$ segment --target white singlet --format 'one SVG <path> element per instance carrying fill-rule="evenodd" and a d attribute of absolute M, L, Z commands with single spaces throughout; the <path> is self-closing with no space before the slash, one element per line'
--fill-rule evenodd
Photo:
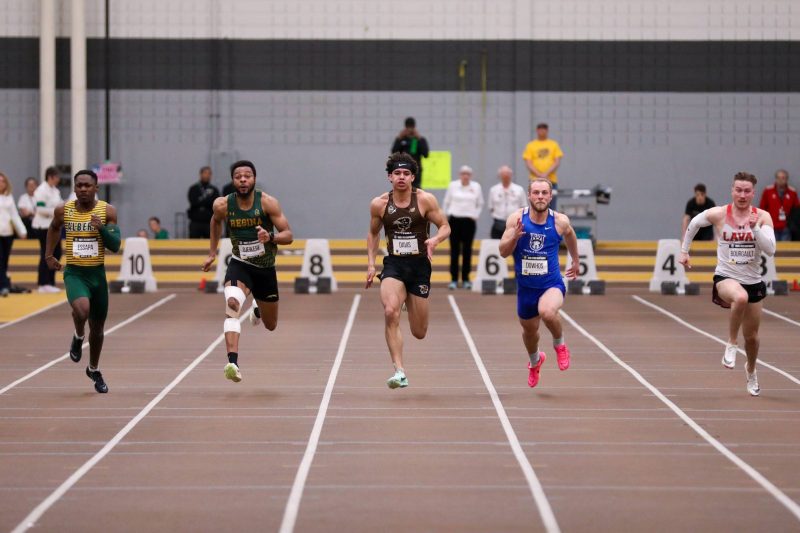
<path fill-rule="evenodd" d="M 729 203 L 726 209 L 726 217 L 718 241 L 716 275 L 734 279 L 744 285 L 758 284 L 762 281 L 760 261 L 761 251 L 749 224 L 739 225 L 733 220 L 732 207 Z M 752 206 L 752 212 L 757 212 L 756 208 Z"/>

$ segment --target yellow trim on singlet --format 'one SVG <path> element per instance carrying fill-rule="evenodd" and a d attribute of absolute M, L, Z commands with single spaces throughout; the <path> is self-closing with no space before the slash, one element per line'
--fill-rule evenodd
<path fill-rule="evenodd" d="M 70 200 L 64 206 L 64 225 L 66 233 L 66 264 L 77 266 L 99 266 L 104 264 L 105 249 L 101 234 L 89 224 L 92 214 L 97 215 L 104 226 L 106 222 L 106 202 L 99 200 L 91 212 L 81 212 L 77 210 L 75 200 Z M 89 248 L 94 247 L 94 241 L 97 241 L 97 257 L 74 257 L 73 252 L 73 244 L 76 239 L 85 241 L 85 245 Z"/>

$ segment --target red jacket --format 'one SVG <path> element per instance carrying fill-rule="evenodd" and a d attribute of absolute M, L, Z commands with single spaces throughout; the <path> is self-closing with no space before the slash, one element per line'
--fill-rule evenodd
<path fill-rule="evenodd" d="M 778 196 L 778 192 L 774 184 L 765 188 L 762 194 L 759 206 L 762 209 L 768 211 L 772 218 L 775 230 L 783 230 L 787 225 L 787 221 L 790 211 L 795 207 L 800 207 L 800 201 L 796 190 L 792 187 L 787 185 L 782 198 Z"/>

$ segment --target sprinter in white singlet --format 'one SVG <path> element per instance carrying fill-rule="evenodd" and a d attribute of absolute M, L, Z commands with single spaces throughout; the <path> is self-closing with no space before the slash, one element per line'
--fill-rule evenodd
<path fill-rule="evenodd" d="M 691 268 L 689 251 L 692 240 L 700 228 L 713 225 L 719 235 L 716 267 L 713 280 L 712 300 L 720 306 L 731 309 L 728 340 L 722 360 L 723 367 L 734 369 L 738 346 L 738 336 L 740 327 L 744 338 L 747 361 L 745 367 L 748 392 L 753 396 L 759 396 L 760 390 L 755 367 L 759 348 L 758 332 L 762 308 L 761 300 L 766 297 L 766 287 L 761 275 L 760 262 L 761 254 L 774 256 L 776 245 L 773 222 L 768 212 L 752 206 L 757 180 L 751 173 L 739 172 L 733 178 L 732 203 L 706 210 L 693 218 L 689 224 L 682 246 L 679 262 L 687 268 Z"/>

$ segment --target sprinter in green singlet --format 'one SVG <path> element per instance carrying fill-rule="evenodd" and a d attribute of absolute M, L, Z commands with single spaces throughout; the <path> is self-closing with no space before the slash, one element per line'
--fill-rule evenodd
<path fill-rule="evenodd" d="M 99 362 L 104 340 L 104 326 L 108 310 L 108 289 L 104 264 L 106 249 L 116 253 L 121 245 L 116 210 L 112 205 L 96 199 L 98 187 L 98 177 L 92 170 L 79 170 L 74 177 L 74 191 L 77 198 L 56 209 L 47 234 L 45 259 L 49 268 L 53 270 L 62 270 L 62 265 L 52 254 L 60 239 L 62 227 L 66 232 L 66 267 L 64 271 L 64 281 L 67 297 L 71 307 L 75 329 L 68 356 L 77 364 L 81 359 L 87 319 L 89 324 L 89 340 L 90 356 L 86 374 L 94 383 L 95 390 L 99 393 L 108 393 L 108 388 L 99 369 Z"/>
<path fill-rule="evenodd" d="M 233 253 L 226 272 L 224 294 L 226 305 L 226 318 L 223 327 L 228 355 L 228 362 L 224 369 L 225 378 L 239 383 L 242 378 L 238 362 L 238 346 L 241 329 L 239 317 L 247 296 L 252 293 L 255 303 L 249 313 L 250 322 L 255 326 L 260 320 L 270 332 L 277 327 L 279 298 L 275 264 L 277 245 L 292 244 L 293 234 L 277 199 L 255 188 L 256 168 L 252 162 L 243 160 L 234 163 L 231 167 L 231 176 L 235 192 L 216 199 L 213 206 L 209 255 L 202 265 L 202 270 L 208 272 L 215 260 L 224 220 L 232 243 Z"/>
<path fill-rule="evenodd" d="M 450 236 L 450 226 L 439 206 L 435 196 L 420 189 L 411 189 L 418 171 L 416 162 L 409 154 L 395 153 L 388 159 L 386 169 L 393 190 L 373 199 L 370 206 L 371 221 L 367 238 L 368 264 L 366 287 L 370 288 L 376 273 L 375 261 L 379 248 L 381 227 L 386 235 L 388 255 L 383 258 L 383 269 L 379 277 L 381 281 L 380 293 L 385 315 L 385 336 L 395 372 L 386 382 L 390 389 L 408 387 L 408 380 L 404 372 L 402 352 L 403 342 L 399 326 L 401 309 L 404 303 L 407 309 L 410 328 L 413 336 L 421 340 L 426 336 L 428 325 L 428 297 L 430 292 L 431 262 L 435 247 Z M 430 222 L 438 226 L 437 234 L 432 238 L 429 233 Z"/>

